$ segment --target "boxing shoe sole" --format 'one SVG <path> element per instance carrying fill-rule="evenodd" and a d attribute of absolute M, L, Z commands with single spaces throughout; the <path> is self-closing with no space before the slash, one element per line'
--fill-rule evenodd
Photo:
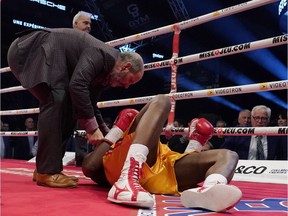
<path fill-rule="evenodd" d="M 184 207 L 189 208 L 201 208 L 216 212 L 220 212 L 228 210 L 233 207 L 241 200 L 242 194 L 241 190 L 235 186 L 231 185 L 226 185 L 218 184 L 211 187 L 211 188 L 200 190 L 200 192 L 196 192 L 195 190 L 191 189 L 184 191 L 181 195 L 181 202 Z"/>
<path fill-rule="evenodd" d="M 140 201 L 142 202 L 138 201 L 129 201 L 119 200 L 109 197 L 107 197 L 108 200 L 115 203 L 120 204 L 132 206 L 146 208 L 152 208 L 154 205 L 154 200 Z"/>
<path fill-rule="evenodd" d="M 154 205 L 154 199 L 152 195 L 145 191 L 136 191 L 132 192 L 130 187 L 128 183 L 124 184 L 126 183 L 120 182 L 120 184 L 116 182 L 112 187 L 108 193 L 108 195 L 107 199 L 112 202 L 119 204 L 121 204 L 146 208 L 152 208 Z"/>

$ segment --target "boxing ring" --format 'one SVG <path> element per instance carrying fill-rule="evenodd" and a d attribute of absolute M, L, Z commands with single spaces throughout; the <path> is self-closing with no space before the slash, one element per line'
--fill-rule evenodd
<path fill-rule="evenodd" d="M 155 195 L 156 205 L 152 210 L 136 209 L 110 204 L 106 199 L 108 190 L 98 187 L 89 179 L 85 178 L 79 168 L 69 164 L 72 155 L 68 153 L 64 157 L 63 162 L 65 166 L 64 172 L 70 175 L 74 175 L 80 178 L 79 187 L 75 189 L 73 193 L 66 189 L 56 189 L 37 187 L 31 180 L 32 175 L 35 168 L 35 158 L 29 161 L 21 161 L 5 159 L 1 159 L 2 213 L 10 216 L 19 215 L 19 211 L 26 215 L 35 213 L 45 215 L 65 214 L 82 215 L 93 215 L 97 212 L 102 215 L 115 215 L 115 213 L 123 215 L 221 215 L 225 213 L 217 213 L 196 209 L 186 209 L 181 206 L 179 197 Z M 185 64 L 266 48 L 283 45 L 287 45 L 287 35 L 278 35 L 274 37 L 207 51 L 186 56 L 179 57 L 179 46 L 180 34 L 182 30 L 231 15 L 276 2 L 278 0 L 253 0 L 184 21 L 112 41 L 106 43 L 112 46 L 116 46 L 173 32 L 172 53 L 172 59 L 148 63 L 143 66 L 145 71 L 168 67 L 171 67 L 171 91 L 166 94 L 170 99 L 172 104 L 167 124 L 162 133 L 167 134 L 188 134 L 188 128 L 182 127 L 173 127 L 177 100 L 184 100 L 261 92 L 266 91 L 287 90 L 288 80 L 277 81 L 194 91 L 177 92 L 177 72 L 179 66 Z M 281 215 L 287 215 L 287 174 L 288 170 L 287 161 L 257 161 L 239 160 L 232 183 L 237 186 L 243 191 L 243 198 L 229 213 L 233 215 Z M 213 135 L 236 136 L 266 135 L 281 136 L 288 136 L 288 127 L 226 127 L 224 128 L 215 128 Z M 139 104 L 147 104 L 155 95 L 142 97 L 97 102 L 97 107 L 102 108 L 125 106 L 131 106 Z M 39 113 L 39 108 L 30 108 L 28 109 L 8 110 L 0 111 L 0 116 L 11 115 L 35 114 Z M 37 131 L 1 131 L 1 136 L 38 136 Z M 20 86 L 0 89 L 1 94 L 27 90 Z M 10 72 L 10 67 L 0 68 L 0 73 Z M 85 131 L 75 131 L 75 136 L 85 136 Z M 110 211 L 99 211 L 103 206 Z M 40 197 L 44 197 L 43 203 L 39 202 Z M 71 203 L 76 206 L 76 210 L 71 207 Z M 40 208 L 34 208 L 35 202 Z M 65 200 L 69 195 L 69 201 Z"/>

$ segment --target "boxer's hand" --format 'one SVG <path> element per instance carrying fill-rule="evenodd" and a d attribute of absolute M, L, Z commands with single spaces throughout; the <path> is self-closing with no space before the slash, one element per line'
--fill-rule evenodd
<path fill-rule="evenodd" d="M 113 126 L 109 132 L 110 133 L 106 134 L 104 141 L 111 145 L 119 140 L 124 132 L 128 129 L 131 123 L 135 117 L 139 112 L 138 110 L 132 109 L 127 108 L 123 110 L 119 113 L 119 114 L 114 122 Z"/>
<path fill-rule="evenodd" d="M 132 121 L 139 112 L 140 111 L 133 109 L 129 108 L 125 108 L 127 109 L 122 110 L 118 115 L 114 123 L 114 126 L 117 126 L 122 132 L 126 131 L 126 130 L 129 126 Z"/>
<path fill-rule="evenodd" d="M 212 137 L 214 129 L 210 122 L 203 118 L 198 119 L 196 118 L 191 121 L 189 129 L 189 139 L 198 141 L 203 147 L 207 141 Z"/>

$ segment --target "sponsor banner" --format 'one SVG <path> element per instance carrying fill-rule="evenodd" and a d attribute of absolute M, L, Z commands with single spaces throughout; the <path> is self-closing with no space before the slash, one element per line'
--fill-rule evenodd
<path fill-rule="evenodd" d="M 288 135 L 288 127 L 278 127 L 274 126 L 276 127 L 230 127 L 218 128 L 214 128 L 214 132 L 213 135 L 230 136 L 249 136 L 254 135 L 279 136 L 283 136 Z M 0 136 L 38 136 L 38 131 L 0 131 Z M 166 128 L 168 127 L 164 128 L 163 129 L 162 134 L 166 134 L 165 133 L 163 133 L 168 131 L 175 135 L 181 134 L 188 134 L 189 128 L 179 127 L 172 127 Z M 85 130 L 75 130 L 74 132 L 74 136 L 77 137 L 77 136 L 84 137 L 86 134 Z M 169 115 L 174 115 L 175 107 L 176 107 L 176 103 L 172 103 L 171 113 L 173 113 Z"/>
<path fill-rule="evenodd" d="M 235 171 L 235 174 L 232 180 L 234 181 L 257 182 L 270 183 L 287 184 L 288 180 L 288 161 L 266 160 L 239 160 L 238 164 Z"/>
<path fill-rule="evenodd" d="M 35 29 L 46 28 L 46 27 L 33 23 L 28 22 L 21 20 L 13 19 L 13 24 L 16 25 L 24 26 L 26 27 Z"/>
<path fill-rule="evenodd" d="M 49 7 L 58 9 L 64 11 L 66 11 L 66 6 L 64 5 L 58 4 L 51 1 L 43 0 L 30 0 L 31 2 L 35 2 L 42 5 Z"/>
<path fill-rule="evenodd" d="M 177 58 L 176 58 L 168 60 L 160 61 L 156 62 L 148 63 L 144 65 L 144 70 L 148 70 L 152 69 L 168 67 L 172 65 L 176 65 L 183 64 L 183 58 L 181 57 Z"/>
<path fill-rule="evenodd" d="M 28 114 L 39 113 L 39 108 L 33 108 L 31 109 L 26 109 L 18 110 L 14 110 L 0 111 L 0 115 L 3 115 L 1 116 L 6 115 L 4 116 L 9 115 L 19 115 Z"/>
<path fill-rule="evenodd" d="M 279 81 L 263 83 L 252 84 L 222 88 L 209 89 L 185 92 L 178 92 L 174 93 L 166 94 L 166 96 L 172 97 L 176 100 L 192 99 L 199 98 L 203 98 L 216 96 L 233 95 L 239 94 L 256 92 L 263 91 L 269 91 L 276 90 L 287 89 L 288 84 L 288 80 Z M 107 107 L 120 106 L 135 104 L 141 104 L 146 103 L 156 96 L 148 96 L 146 97 L 124 99 L 108 101 L 103 101 L 96 103 L 99 108 Z M 176 77 L 172 77 L 172 91 L 176 84 L 173 79 L 177 79 Z M 151 63 L 148 65 L 158 67 L 157 65 L 162 62 L 158 62 L 156 63 Z M 182 62 L 182 58 L 178 61 L 175 64 Z M 170 64 L 169 61 L 166 61 L 167 64 Z"/>
<path fill-rule="evenodd" d="M 243 50 L 246 50 L 251 48 L 251 43 L 243 43 L 245 44 L 241 44 L 232 46 L 219 49 L 209 51 L 205 52 L 199 54 L 199 59 L 213 57 L 219 55 L 231 53 L 236 52 Z"/>
<path fill-rule="evenodd" d="M 279 136 L 283 136 L 288 134 L 288 127 L 277 127 L 271 126 L 273 127 L 234 127 L 214 128 L 214 134 L 212 135 L 234 136 L 242 136 L 261 135 L 268 135 Z"/>
<path fill-rule="evenodd" d="M 6 131 L 1 131 L 0 134 L 0 136 L 10 136 L 14 137 L 19 136 L 38 136 L 38 131 L 12 131 L 8 132 L 10 131 L 4 132 Z"/>

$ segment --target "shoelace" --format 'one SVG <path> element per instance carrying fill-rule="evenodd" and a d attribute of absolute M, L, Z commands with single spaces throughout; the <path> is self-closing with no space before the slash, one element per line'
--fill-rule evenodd
<path fill-rule="evenodd" d="M 128 174 L 128 180 L 131 180 L 132 185 L 131 185 L 133 192 L 134 190 L 141 191 L 145 191 L 139 183 L 139 177 L 143 176 L 142 175 L 142 169 L 141 169 L 138 161 L 137 161 L 132 157 L 131 156 L 130 163 L 130 168 Z"/>

